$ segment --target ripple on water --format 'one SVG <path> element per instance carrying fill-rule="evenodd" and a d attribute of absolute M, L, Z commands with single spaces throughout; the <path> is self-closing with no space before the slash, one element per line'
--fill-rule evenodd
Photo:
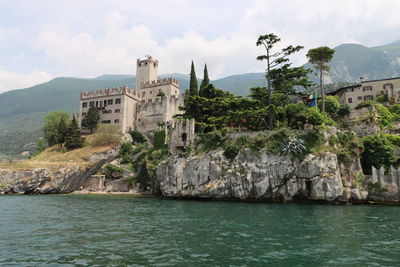
<path fill-rule="evenodd" d="M 400 266 L 399 246 L 400 242 L 400 232 L 397 225 L 400 220 L 400 207 L 368 206 L 341 206 L 207 202 L 165 200 L 152 197 L 72 195 L 50 195 L 46 196 L 0 196 L 0 265 L 33 266 L 119 266 L 123 265 L 142 266 L 272 266 L 280 265 L 291 266 L 336 266 L 341 265 L 362 266 L 366 265 L 385 266 Z"/>

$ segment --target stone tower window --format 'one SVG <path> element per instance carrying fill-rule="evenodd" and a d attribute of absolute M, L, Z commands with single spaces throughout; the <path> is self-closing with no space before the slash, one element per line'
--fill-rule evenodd
<path fill-rule="evenodd" d="M 187 133 L 183 133 L 181 137 L 183 142 L 186 142 L 187 140 Z"/>

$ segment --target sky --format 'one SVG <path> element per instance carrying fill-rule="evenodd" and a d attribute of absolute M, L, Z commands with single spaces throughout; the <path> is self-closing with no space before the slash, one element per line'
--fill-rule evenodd
<path fill-rule="evenodd" d="M 0 92 L 32 86 L 60 76 L 85 77 L 95 77 L 105 74 L 135 74 L 136 59 L 151 55 L 159 60 L 159 73 L 190 73 L 190 60 L 194 60 L 198 76 L 201 77 L 204 64 L 207 63 L 210 78 L 215 79 L 235 74 L 253 72 L 262 72 L 266 65 L 254 59 L 265 52 L 254 44 L 260 34 L 274 33 L 282 39 L 277 48 L 282 48 L 289 45 L 301 45 L 306 47 L 291 59 L 296 66 L 306 62 L 305 55 L 308 49 L 326 45 L 332 47 L 345 43 L 355 43 L 371 46 L 383 45 L 400 39 L 400 0 L 394 0 L 200 0 L 56 0 L 0 0 Z"/>

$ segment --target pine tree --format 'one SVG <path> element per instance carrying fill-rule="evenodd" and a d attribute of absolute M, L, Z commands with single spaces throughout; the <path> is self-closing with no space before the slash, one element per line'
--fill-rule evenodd
<path fill-rule="evenodd" d="M 98 109 L 94 106 L 90 106 L 90 107 L 87 113 L 83 119 L 82 122 L 82 127 L 90 130 L 90 133 L 93 133 L 93 130 L 96 129 L 100 118 L 100 116 L 98 112 Z"/>
<path fill-rule="evenodd" d="M 63 144 L 65 141 L 67 134 L 68 128 L 64 118 L 61 118 L 59 124 L 58 123 L 57 134 L 57 143 L 59 144 Z"/>
<path fill-rule="evenodd" d="M 198 82 L 196 76 L 193 60 L 191 63 L 190 84 L 189 89 L 189 94 L 193 96 L 196 95 L 198 95 Z"/>
<path fill-rule="evenodd" d="M 210 82 L 208 75 L 207 65 L 205 63 L 204 72 L 204 77 L 200 87 L 200 90 L 209 84 Z"/>
<path fill-rule="evenodd" d="M 75 118 L 75 116 L 74 115 L 68 128 L 67 135 L 65 139 L 65 145 L 67 149 L 74 149 L 82 147 L 83 141 L 83 140 L 81 137 L 81 132 L 80 132 L 78 124 Z"/>

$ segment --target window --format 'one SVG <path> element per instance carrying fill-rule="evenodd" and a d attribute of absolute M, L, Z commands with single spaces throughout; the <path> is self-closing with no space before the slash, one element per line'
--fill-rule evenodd
<path fill-rule="evenodd" d="M 348 98 L 348 103 L 352 103 L 352 98 Z"/>
<path fill-rule="evenodd" d="M 393 84 L 392 83 L 388 83 L 383 85 L 383 89 L 393 89 Z"/>
<path fill-rule="evenodd" d="M 115 104 L 121 104 L 121 99 L 119 98 L 115 100 Z"/>
<path fill-rule="evenodd" d="M 152 92 L 154 91 L 150 91 L 150 94 L 154 93 Z"/>
<path fill-rule="evenodd" d="M 372 91 L 372 86 L 364 86 L 363 89 L 363 91 Z"/>
<path fill-rule="evenodd" d="M 358 96 L 358 100 L 362 100 L 364 98 L 362 96 Z"/>
<path fill-rule="evenodd" d="M 119 119 L 116 119 L 115 118 L 114 123 L 119 123 Z"/>
<path fill-rule="evenodd" d="M 87 102 L 83 102 L 82 104 L 82 108 L 86 108 L 87 106 Z"/>
<path fill-rule="evenodd" d="M 111 120 L 104 120 L 103 119 L 102 124 L 110 124 L 111 122 Z"/>
<path fill-rule="evenodd" d="M 105 110 L 101 113 L 105 114 L 109 114 L 112 113 L 112 110 Z"/>
<path fill-rule="evenodd" d="M 94 101 L 91 101 L 89 105 L 90 105 L 90 107 L 94 106 Z"/>
<path fill-rule="evenodd" d="M 364 96 L 364 100 L 373 100 L 373 96 L 371 95 L 366 95 L 368 96 Z"/>
<path fill-rule="evenodd" d="M 96 107 L 99 107 L 99 103 L 100 102 L 96 101 Z"/>
<path fill-rule="evenodd" d="M 108 101 L 108 105 L 113 105 L 113 99 L 109 99 Z"/>
<path fill-rule="evenodd" d="M 115 109 L 115 113 L 120 113 L 120 109 Z"/>

